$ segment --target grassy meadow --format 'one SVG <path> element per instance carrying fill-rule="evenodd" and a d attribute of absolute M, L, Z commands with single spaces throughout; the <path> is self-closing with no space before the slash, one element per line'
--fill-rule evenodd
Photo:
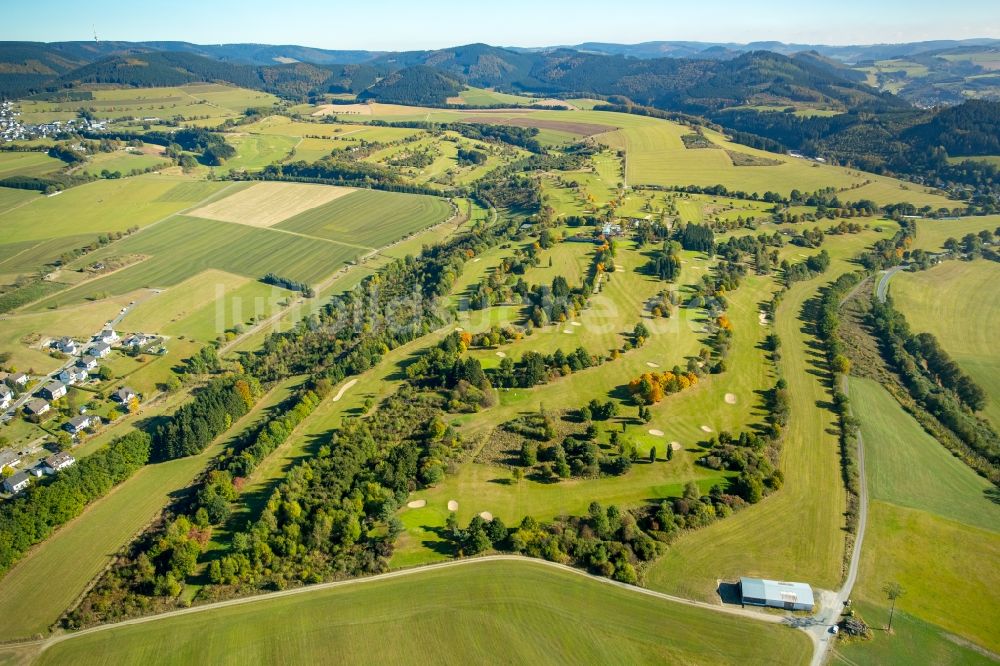
<path fill-rule="evenodd" d="M 371 249 L 377 248 L 438 222 L 444 221 L 451 213 L 451 208 L 444 200 L 424 195 L 412 195 L 370 190 L 359 190 L 285 220 L 276 224 L 273 228 L 293 232 L 331 241 L 345 242 Z"/>
<path fill-rule="evenodd" d="M 996 344 L 997 331 L 1000 331 L 1000 291 L 996 286 L 997 273 L 996 264 L 987 260 L 969 261 L 946 261 L 928 270 L 914 273 L 902 272 L 893 277 L 890 287 L 890 292 L 898 309 L 906 316 L 911 327 L 916 332 L 929 332 L 934 334 L 947 352 L 987 393 L 988 401 L 983 413 L 1000 429 L 1000 352 Z"/>
<path fill-rule="evenodd" d="M 872 607 L 867 619 L 879 626 L 887 620 L 888 605 L 880 589 L 888 581 L 900 582 L 907 594 L 897 602 L 898 609 L 935 628 L 925 627 L 940 642 L 949 640 L 942 632 L 952 633 L 998 654 L 1000 646 L 994 621 L 1000 612 L 1000 505 L 995 501 L 996 490 L 924 432 L 913 418 L 904 412 L 886 390 L 873 381 L 850 378 L 850 396 L 864 438 L 871 505 L 855 597 Z M 905 654 L 909 637 L 902 626 L 890 636 L 877 631 L 874 644 L 886 643 Z"/>
<path fill-rule="evenodd" d="M 370 582 L 260 601 L 81 636 L 54 645 L 42 654 L 38 664 L 110 664 L 125 660 L 185 664 L 192 660 L 223 664 L 279 660 L 290 663 L 326 661 L 334 650 L 340 663 L 388 663 L 402 660 L 412 663 L 510 663 L 651 663 L 728 664 L 805 663 L 812 647 L 805 635 L 778 625 L 770 625 L 654 599 L 530 562 L 483 562 L 452 569 L 416 573 L 400 579 Z M 210 621 L 213 631 L 208 641 L 202 630 Z M 164 640 L 173 646 L 164 653 Z"/>
<path fill-rule="evenodd" d="M 58 159 L 51 157 L 46 152 L 1 152 L 0 157 L 0 179 L 15 175 L 28 176 L 42 176 L 59 170 L 64 167 L 65 163 Z"/>
<path fill-rule="evenodd" d="M 23 100 L 19 102 L 24 123 L 40 123 L 69 120 L 77 117 L 80 108 L 88 109 L 96 118 L 107 119 L 133 118 L 166 119 L 174 118 L 191 119 L 207 117 L 218 119 L 217 125 L 227 118 L 236 117 L 249 107 L 273 106 L 279 99 L 267 93 L 219 84 L 193 84 L 182 86 L 159 88 L 92 89 L 93 100 L 56 102 L 34 100 Z"/>

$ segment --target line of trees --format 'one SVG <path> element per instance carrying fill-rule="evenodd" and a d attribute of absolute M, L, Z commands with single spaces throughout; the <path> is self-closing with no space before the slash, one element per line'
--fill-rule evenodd
<path fill-rule="evenodd" d="M 213 378 L 206 386 L 197 390 L 193 400 L 177 409 L 173 415 L 157 426 L 153 434 L 153 457 L 157 460 L 167 460 L 199 454 L 215 438 L 230 427 L 236 420 L 248 413 L 263 393 L 260 384 L 256 377 L 246 374 L 236 374 Z"/>
<path fill-rule="evenodd" d="M 962 399 L 956 390 L 963 381 L 951 377 L 947 386 L 942 380 L 943 376 L 932 370 L 923 354 L 931 346 L 926 342 L 917 340 L 903 315 L 895 309 L 892 299 L 888 297 L 884 303 L 872 303 L 871 318 L 874 332 L 882 344 L 883 353 L 903 380 L 903 384 L 916 403 L 928 412 L 957 437 L 958 446 L 952 449 L 971 467 L 994 482 L 1000 482 L 1000 436 L 987 420 L 978 417 Z M 947 446 L 950 440 L 946 438 L 938 438 Z"/>
<path fill-rule="evenodd" d="M 297 281 L 269 272 L 260 280 L 264 283 L 294 291 L 300 292 L 304 297 L 311 298 L 315 296 L 315 291 L 311 286 L 305 283 Z"/>

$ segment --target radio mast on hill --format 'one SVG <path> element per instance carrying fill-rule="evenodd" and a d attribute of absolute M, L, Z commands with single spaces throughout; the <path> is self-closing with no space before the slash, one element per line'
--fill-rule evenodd
<path fill-rule="evenodd" d="M 94 37 L 95 43 L 99 43 L 99 42 L 96 30 L 96 25 L 93 26 Z"/>

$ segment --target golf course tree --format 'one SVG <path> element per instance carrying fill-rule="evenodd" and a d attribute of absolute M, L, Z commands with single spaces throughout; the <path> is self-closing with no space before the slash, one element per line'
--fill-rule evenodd
<path fill-rule="evenodd" d="M 883 585 L 882 590 L 886 597 L 891 603 L 889 620 L 888 622 L 887 631 L 891 633 L 892 629 L 892 623 L 895 605 L 897 600 L 905 595 L 905 589 L 897 582 L 888 582 Z"/>

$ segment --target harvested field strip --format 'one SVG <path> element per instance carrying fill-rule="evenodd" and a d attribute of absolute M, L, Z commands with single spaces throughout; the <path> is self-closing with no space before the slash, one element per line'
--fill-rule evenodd
<path fill-rule="evenodd" d="M 256 227 L 270 227 L 282 221 L 351 193 L 355 189 L 334 186 L 276 182 L 262 182 L 189 212 L 192 216 L 209 219 L 243 224 Z"/>

